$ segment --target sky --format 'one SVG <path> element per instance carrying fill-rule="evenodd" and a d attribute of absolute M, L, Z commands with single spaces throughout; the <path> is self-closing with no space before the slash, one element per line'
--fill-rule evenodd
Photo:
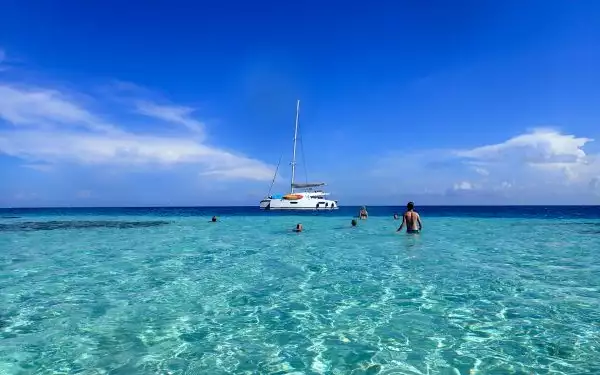
<path fill-rule="evenodd" d="M 67 0 L 48 2 L 6 0 L 0 13 L 0 207 L 79 206 L 165 206 L 256 205 L 269 189 L 278 160 L 282 160 L 273 192 L 285 193 L 289 188 L 296 101 L 300 100 L 300 136 L 297 181 L 323 181 L 340 205 L 402 205 L 410 199 L 418 204 L 600 204 L 600 120 L 600 1 L 372 1 L 368 3 L 308 0 L 300 2 L 265 1 L 250 2 Z"/>

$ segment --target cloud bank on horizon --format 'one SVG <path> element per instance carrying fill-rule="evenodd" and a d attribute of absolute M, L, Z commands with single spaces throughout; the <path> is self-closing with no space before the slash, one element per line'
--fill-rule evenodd
<path fill-rule="evenodd" d="M 31 78 L 19 80 L 11 76 L 6 52 L 0 48 L 0 157 L 4 157 L 3 168 L 12 169 L 1 189 L 3 206 L 70 205 L 124 205 L 131 201 L 133 205 L 164 204 L 255 204 L 273 176 L 274 166 L 259 156 L 246 155 L 231 150 L 227 145 L 209 142 L 211 129 L 190 106 L 155 99 L 158 95 L 133 83 L 118 82 L 100 93 L 92 88 L 78 90 L 66 89 L 60 84 L 37 83 Z M 573 135 L 553 128 L 536 128 L 491 144 L 484 144 L 466 149 L 447 148 L 398 150 L 381 150 L 356 166 L 352 174 L 332 173 L 328 177 L 343 204 L 399 204 L 403 198 L 419 199 L 424 204 L 463 203 L 483 204 L 506 203 L 595 203 L 600 195 L 600 155 L 585 151 L 594 140 L 586 136 Z M 139 193 L 121 188 L 135 186 L 135 179 L 142 179 L 153 192 L 142 201 L 131 200 Z M 167 196 L 177 196 L 186 185 L 186 200 L 161 199 Z M 327 166 L 330 171 L 343 170 L 344 158 L 339 158 L 339 165 Z M 237 191 L 247 192 L 237 199 L 222 198 Z M 204 196 L 194 200 L 194 189 Z M 222 200 L 215 200 L 214 191 Z M 258 138 L 248 142 L 261 142 Z"/>
<path fill-rule="evenodd" d="M 594 139 L 566 134 L 558 130 L 549 128 L 536 128 L 498 143 L 461 150 L 448 149 L 444 150 L 422 150 L 404 155 L 392 154 L 380 160 L 378 167 L 373 171 L 373 175 L 380 179 L 386 179 L 393 184 L 388 175 L 390 170 L 397 170 L 401 176 L 407 176 L 407 182 L 401 184 L 401 177 L 396 178 L 397 191 L 410 191 L 412 184 L 412 193 L 426 192 L 435 195 L 439 198 L 436 202 L 441 203 L 455 199 L 462 203 L 543 204 L 593 204 L 600 193 L 600 159 L 598 154 L 588 153 L 583 149 Z"/>

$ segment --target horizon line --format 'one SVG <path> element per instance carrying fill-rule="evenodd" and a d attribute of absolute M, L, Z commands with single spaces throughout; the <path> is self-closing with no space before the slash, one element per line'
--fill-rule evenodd
<path fill-rule="evenodd" d="M 186 205 L 182 206 L 176 205 L 171 206 L 163 205 L 143 205 L 139 206 L 41 206 L 15 207 L 1 206 L 0 210 L 29 209 L 139 209 L 162 208 L 178 209 L 185 208 L 256 208 L 257 211 L 264 211 L 255 205 L 233 205 L 229 206 L 217 205 Z M 600 204 L 513 204 L 511 205 L 501 204 L 423 204 L 421 205 L 415 205 L 415 207 L 600 207 Z M 339 206 L 339 208 L 355 207 L 359 208 L 363 206 L 368 207 L 405 207 L 405 205 L 380 205 L 358 204 L 356 205 L 349 205 Z M 293 212 L 295 210 L 283 210 Z"/>

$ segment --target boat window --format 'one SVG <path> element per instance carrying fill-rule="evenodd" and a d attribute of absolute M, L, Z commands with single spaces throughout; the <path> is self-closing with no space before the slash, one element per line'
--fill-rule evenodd
<path fill-rule="evenodd" d="M 299 202 L 293 201 L 291 202 L 289 203 L 291 204 L 296 204 Z"/>

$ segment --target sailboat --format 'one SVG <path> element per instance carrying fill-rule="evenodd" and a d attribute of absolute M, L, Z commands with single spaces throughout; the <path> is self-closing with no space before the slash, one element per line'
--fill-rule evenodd
<path fill-rule="evenodd" d="M 326 199 L 329 194 L 321 189 L 326 184 L 321 182 L 317 183 L 295 183 L 296 153 L 300 100 L 297 101 L 295 127 L 293 147 L 293 156 L 291 164 L 291 174 L 290 193 L 286 194 L 276 194 L 270 195 L 271 190 L 275 181 L 279 165 L 279 163 L 271 184 L 271 188 L 268 195 L 260 201 L 260 209 L 267 210 L 333 210 L 338 209 L 338 202 L 334 200 Z"/>

